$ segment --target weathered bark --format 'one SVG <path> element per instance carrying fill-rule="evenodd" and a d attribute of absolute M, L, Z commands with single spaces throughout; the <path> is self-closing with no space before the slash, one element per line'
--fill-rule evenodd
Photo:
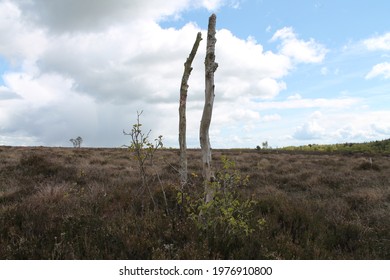
<path fill-rule="evenodd" d="M 179 117 L 179 134 L 180 156 L 180 168 L 179 170 L 181 185 L 183 188 L 187 183 L 187 176 L 188 172 L 187 171 L 186 134 L 186 106 L 188 86 L 188 80 L 190 75 L 193 68 L 191 66 L 195 56 L 201 40 L 202 40 L 201 33 L 202 32 L 198 32 L 195 43 L 194 43 L 193 47 L 189 56 L 184 64 L 184 71 L 181 83 L 180 94 Z"/>
<path fill-rule="evenodd" d="M 215 61 L 215 48 L 216 40 L 215 36 L 216 32 L 216 15 L 212 14 L 209 19 L 207 39 L 207 45 L 205 63 L 205 103 L 200 126 L 200 142 L 202 154 L 203 172 L 203 176 L 205 184 L 205 199 L 206 203 L 213 199 L 213 192 L 209 184 L 214 180 L 214 176 L 211 165 L 211 149 L 209 135 L 209 130 L 211 121 L 214 98 L 214 73 L 219 65 Z"/>

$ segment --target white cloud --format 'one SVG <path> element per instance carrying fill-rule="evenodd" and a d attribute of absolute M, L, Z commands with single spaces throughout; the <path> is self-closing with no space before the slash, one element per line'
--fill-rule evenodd
<path fill-rule="evenodd" d="M 70 32 L 93 32 L 99 30 L 103 30 L 113 25 L 118 25 L 128 21 L 130 18 L 133 22 L 140 21 L 158 20 L 167 16 L 171 16 L 188 7 L 191 2 L 188 0 L 169 0 L 165 1 L 153 0 L 143 1 L 145 0 L 134 0 L 130 1 L 124 0 L 109 1 L 103 0 L 67 0 L 69 1 L 55 0 L 48 1 L 42 0 L 35 0 L 29 1 L 19 0 L 15 0 L 26 19 L 45 28 L 51 32 L 57 33 Z M 208 3 L 200 3 L 194 0 L 193 5 L 212 5 Z"/>
<path fill-rule="evenodd" d="M 273 53 L 269 51 L 264 51 L 262 46 L 250 37 L 246 40 L 239 39 L 226 29 L 217 31 L 217 42 L 216 57 L 219 67 L 215 76 L 216 88 L 216 94 L 220 96 L 223 100 L 236 100 L 237 96 L 244 97 L 272 98 L 279 94 L 280 91 L 286 88 L 286 85 L 281 79 L 288 74 L 292 66 L 290 59 L 283 55 Z M 199 82 L 194 84 L 201 86 L 197 88 L 201 93 L 203 90 L 203 82 Z M 201 59 L 198 65 L 199 69 L 203 69 L 203 60 Z M 202 72 L 199 77 L 193 79 L 204 80 Z M 201 49 L 200 56 L 205 55 Z"/>
<path fill-rule="evenodd" d="M 255 105 L 254 106 L 261 110 L 280 109 L 292 109 L 315 108 L 326 108 L 341 109 L 345 109 L 350 107 L 362 101 L 359 98 L 345 97 L 343 98 L 331 98 L 327 99 L 321 98 L 314 99 L 306 98 L 289 98 L 285 101 L 272 101 L 260 102 Z M 293 97 L 298 97 L 297 95 Z"/>
<path fill-rule="evenodd" d="M 217 61 L 221 66 L 218 70 L 221 76 L 229 75 L 230 76 L 237 76 L 237 73 L 244 75 L 251 79 L 260 79 L 268 77 L 269 78 L 278 79 L 287 75 L 292 66 L 290 59 L 288 57 L 268 51 L 264 51 L 263 46 L 250 39 L 246 40 L 239 39 L 228 30 L 222 29 L 217 32 L 217 45 L 218 47 L 216 51 Z"/>
<path fill-rule="evenodd" d="M 373 123 L 371 126 L 372 130 L 377 133 L 385 136 L 389 136 L 390 134 L 390 125 L 387 123 Z"/>
<path fill-rule="evenodd" d="M 325 130 L 319 123 L 318 121 L 314 120 L 309 120 L 309 121 L 298 127 L 293 135 L 294 138 L 300 140 L 310 140 L 319 139 L 323 137 Z"/>
<path fill-rule="evenodd" d="M 272 122 L 281 120 L 283 118 L 278 114 L 272 114 L 268 115 L 264 115 L 261 119 L 266 122 Z"/>
<path fill-rule="evenodd" d="M 41 1 L 29 2 L 35 5 L 27 11 L 24 5 L 21 10 L 9 1 L 0 4 L 1 38 L 0 55 L 9 57 L 19 55 L 15 72 L 10 70 L 2 76 L 5 84 L 1 89 L 0 112 L 0 129 L 4 139 L 27 139 L 28 144 L 47 145 L 69 145 L 67 139 L 81 135 L 85 140 L 85 145 L 117 146 L 125 143 L 126 139 L 122 138 L 122 130 L 130 126 L 137 110 L 144 110 L 143 123 L 154 131 L 163 134 L 170 141 L 169 145 L 176 145 L 177 137 L 166 136 L 176 134 L 177 108 L 178 90 L 183 69 L 183 63 L 189 52 L 199 28 L 192 24 L 187 24 L 181 29 L 163 29 L 150 17 L 155 11 L 165 15 L 166 2 L 161 10 L 161 0 L 152 9 L 144 6 L 157 1 L 129 1 L 122 7 L 125 11 L 128 5 L 141 5 L 145 11 L 146 18 L 139 20 L 139 16 L 122 18 L 121 25 L 114 15 L 117 11 L 116 3 L 99 19 L 101 10 L 108 2 L 93 1 L 98 7 L 86 11 L 85 19 L 97 19 L 96 26 L 90 26 L 82 19 L 84 15 L 76 13 L 69 17 L 65 16 L 71 10 L 89 2 L 69 1 L 64 14 L 56 12 L 63 3 L 58 1 L 52 1 L 40 10 L 35 9 L 45 3 Z M 202 99 L 204 40 L 199 48 L 190 82 L 188 122 L 194 128 L 189 128 L 196 140 L 200 117 L 197 110 L 192 104 Z M 179 1 L 167 1 L 173 7 L 173 11 L 180 11 Z M 58 14 L 58 18 L 53 18 L 52 14 Z M 27 60 L 30 67 L 24 67 Z M 14 141 L 9 144 L 15 144 L 20 142 Z M 40 43 L 41 38 L 45 44 Z"/>
<path fill-rule="evenodd" d="M 364 40 L 363 43 L 368 50 L 373 51 L 389 51 L 390 49 L 390 32 L 381 36 L 377 36 Z M 385 79 L 389 79 L 390 77 L 390 63 L 388 62 L 383 62 L 377 64 L 373 66 L 371 70 L 366 74 L 365 79 L 367 80 L 375 78 L 381 76 Z M 388 55 L 386 54 L 381 57 L 385 57 Z"/>
<path fill-rule="evenodd" d="M 314 111 L 309 117 L 307 122 L 306 122 L 302 125 L 296 128 L 296 129 L 293 135 L 294 138 L 300 140 L 309 140 L 318 139 L 322 138 L 325 132 L 325 128 L 321 125 L 322 121 L 323 114 L 319 111 Z"/>
<path fill-rule="evenodd" d="M 380 63 L 374 66 L 373 67 L 371 71 L 365 76 L 365 79 L 370 79 L 374 78 L 378 76 L 382 76 L 386 79 L 389 79 L 390 77 L 390 63 L 386 62 L 382 63 Z"/>
<path fill-rule="evenodd" d="M 215 12 L 216 11 L 223 6 L 228 6 L 234 9 L 239 9 L 241 4 L 242 0 L 196 0 L 194 1 L 188 1 L 190 5 L 191 4 L 197 6 L 205 7 L 207 10 L 211 12 L 211 11 Z"/>
<path fill-rule="evenodd" d="M 24 23 L 21 11 L 11 1 L 2 1 L 0 4 L 0 54 L 10 61 L 12 66 L 19 67 L 19 64 L 31 64 L 33 60 L 44 51 L 47 41 L 43 31 L 39 29 L 36 29 L 29 25 Z"/>
<path fill-rule="evenodd" d="M 192 44 L 199 29 L 191 23 L 178 30 L 161 28 L 156 24 L 151 22 L 140 26 L 134 26 L 128 25 L 111 29 L 106 32 L 72 36 L 64 35 L 58 37 L 52 41 L 48 50 L 38 61 L 39 66 L 42 71 L 60 73 L 70 77 L 74 80 L 76 89 L 81 92 L 87 94 L 100 101 L 131 102 L 136 99 L 153 102 L 166 101 L 172 102 L 177 99 L 177 88 L 183 69 L 183 62 L 187 56 Z M 129 41 L 129 36 L 137 39 Z"/>
<path fill-rule="evenodd" d="M 284 27 L 276 32 L 271 39 L 271 41 L 275 41 L 279 40 L 282 42 L 280 48 L 280 53 L 287 56 L 291 58 L 295 61 L 299 63 L 317 63 L 323 61 L 325 56 L 328 51 L 324 46 L 318 43 L 313 39 L 306 41 L 298 39 L 292 27 Z"/>
<path fill-rule="evenodd" d="M 286 99 L 291 100 L 295 100 L 302 99 L 302 97 L 299 93 L 295 93 L 295 94 L 288 96 L 288 98 Z"/>
<path fill-rule="evenodd" d="M 202 5 L 208 9 L 209 11 L 213 11 L 217 9 L 217 8 L 221 6 L 221 3 L 224 1 L 222 0 L 202 0 Z"/>
<path fill-rule="evenodd" d="M 278 95 L 281 90 L 285 90 L 287 88 L 285 83 L 283 82 L 277 82 L 276 80 L 269 78 L 265 78 L 257 82 L 256 87 L 256 91 L 263 94 L 261 94 L 263 98 L 271 99 Z"/>
<path fill-rule="evenodd" d="M 367 39 L 363 41 L 363 43 L 369 51 L 370 50 L 374 51 L 376 50 L 380 50 L 389 51 L 390 49 L 390 32 L 380 36 L 378 36 Z"/>
<path fill-rule="evenodd" d="M 349 112 L 333 111 L 326 110 L 313 112 L 302 125 L 297 126 L 292 135 L 292 139 L 305 140 L 315 140 L 322 143 L 337 143 L 363 141 L 369 141 L 388 138 L 390 135 L 390 127 L 388 124 L 390 121 L 390 115 L 388 111 L 379 111 L 373 112 L 365 111 L 363 112 L 358 110 Z"/>
<path fill-rule="evenodd" d="M 90 98 L 79 95 L 72 90 L 72 82 L 59 75 L 45 75 L 35 78 L 23 73 L 6 75 L 6 83 L 12 90 L 17 92 L 20 98 L 6 100 L 4 103 L 0 102 L 1 111 L 0 118 L 1 130 L 5 138 L 2 139 L 11 139 L 15 137 L 15 141 L 10 141 L 8 144 L 16 145 L 17 141 L 22 139 L 26 139 L 28 145 L 41 145 L 49 143 L 53 145 L 67 144 L 67 140 L 73 133 L 84 135 L 91 140 L 92 138 L 91 133 L 96 127 L 96 121 L 97 117 L 94 103 Z"/>
<path fill-rule="evenodd" d="M 10 73 L 5 76 L 5 81 L 8 86 L 22 98 L 24 102 L 28 102 L 35 107 L 41 107 L 39 106 L 49 105 L 54 102 L 66 96 L 67 90 L 71 89 L 72 85 L 72 80 L 67 79 L 60 75 L 46 74 L 42 75 L 38 78 L 37 78 L 25 73 Z"/>
<path fill-rule="evenodd" d="M 3 86 L 0 86 L 0 100 L 18 99 L 21 98 L 19 95 L 12 91 L 7 87 Z"/>
<path fill-rule="evenodd" d="M 121 135 L 123 129 L 130 128 L 137 110 L 144 110 L 142 122 L 145 128 L 151 128 L 153 133 L 163 134 L 167 145 L 177 146 L 178 97 L 183 64 L 189 53 L 198 31 L 203 31 L 203 39 L 194 62 L 189 84 L 187 111 L 188 135 L 189 146 L 198 146 L 198 134 L 204 96 L 204 64 L 206 32 L 191 22 L 178 29 L 164 29 L 157 22 L 165 17 L 178 15 L 184 10 L 194 6 L 215 9 L 223 5 L 233 5 L 238 1 L 191 1 L 187 0 L 163 1 L 101 1 L 69 1 L 65 4 L 59 0 L 48 1 L 39 0 L 21 1 L 4 1 L 0 3 L 0 37 L 4 43 L 0 46 L 0 54 L 8 60 L 15 58 L 15 67 L 3 75 L 4 85 L 0 89 L 0 130 L 3 136 L 1 141 L 16 144 L 25 139 L 25 143 L 41 145 L 71 145 L 68 139 L 81 135 L 85 140 L 85 145 L 98 146 L 119 146 L 129 140 Z M 283 80 L 298 63 L 318 62 L 325 51 L 312 39 L 306 41 L 299 39 L 292 30 L 285 37 L 280 30 L 276 39 L 280 45 L 280 52 L 267 51 L 251 37 L 246 40 L 239 39 L 227 29 L 217 30 L 216 61 L 220 64 L 215 76 L 216 88 L 216 100 L 211 129 L 216 138 L 213 143 L 226 143 L 226 137 L 242 130 L 246 133 L 244 143 L 260 138 L 259 126 L 271 126 L 282 118 L 277 112 L 268 112 L 263 115 L 262 110 L 297 108 L 345 108 L 355 103 L 357 99 L 303 99 L 299 94 L 293 99 L 281 102 L 269 101 L 288 87 Z M 252 100 L 265 100 L 266 102 L 257 103 Z"/>
<path fill-rule="evenodd" d="M 6 136 L 0 135 L 0 145 L 11 145 L 11 144 L 15 146 L 29 146 L 44 145 L 44 143 L 39 141 L 37 138 L 29 136 L 21 135 L 17 133 L 10 133 L 10 134 Z"/>
<path fill-rule="evenodd" d="M 321 111 L 317 111 L 313 112 L 310 116 L 310 119 L 315 120 L 313 119 L 319 120 L 323 117 L 323 113 L 322 115 Z"/>
<path fill-rule="evenodd" d="M 179 13 L 192 8 L 205 8 L 210 11 L 215 11 L 224 6 L 230 6 L 237 9 L 240 5 L 240 0 L 167 0 L 163 1 L 157 0 L 117 0 L 113 1 L 101 0 L 52 0 L 48 1 L 44 0 L 13 0 L 18 6 L 28 20 L 33 23 L 41 26 L 53 33 L 66 33 L 93 32 L 107 29 L 114 25 L 121 25 L 129 21 L 129 19 L 133 22 L 158 21 L 163 20 L 168 17 L 178 17 Z"/>
<path fill-rule="evenodd" d="M 389 112 L 387 111 L 372 111 L 374 112 L 367 111 L 359 112 L 354 112 L 339 114 L 338 116 L 332 117 L 331 123 L 335 129 L 334 135 L 329 130 L 329 134 L 337 139 L 345 139 L 349 141 L 353 141 L 354 139 L 369 140 L 376 140 L 386 138 L 390 136 L 390 134 L 386 133 L 385 129 L 390 121 Z M 384 128 L 384 131 L 378 131 L 378 128 Z"/>

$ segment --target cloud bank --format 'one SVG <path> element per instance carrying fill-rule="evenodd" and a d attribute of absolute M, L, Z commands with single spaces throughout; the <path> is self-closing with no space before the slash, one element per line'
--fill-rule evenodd
<path fill-rule="evenodd" d="M 86 146 L 100 146 L 117 147 L 129 141 L 121 134 L 123 130 L 131 127 L 136 117 L 137 110 L 144 110 L 142 121 L 145 128 L 151 128 L 156 135 L 163 135 L 167 146 L 177 146 L 178 112 L 178 100 L 183 64 L 189 53 L 198 31 L 202 31 L 203 39 L 193 65 L 194 69 L 189 80 L 188 113 L 188 144 L 193 147 L 198 147 L 198 131 L 204 99 L 204 64 L 206 32 L 190 21 L 180 29 L 161 27 L 159 23 L 165 19 L 179 17 L 181 13 L 193 9 L 217 10 L 223 6 L 239 6 L 239 1 L 207 0 L 190 1 L 186 0 L 149 1 L 59 0 L 5 0 L 0 3 L 0 41 L 0 57 L 8 62 L 12 67 L 2 74 L 3 83 L 0 87 L 0 144 L 15 145 L 70 145 L 67 139 L 82 136 Z M 216 74 L 216 100 L 211 132 L 215 146 L 238 145 L 253 146 L 265 137 L 259 130 L 258 126 L 283 122 L 283 115 L 269 110 L 276 109 L 347 107 L 357 102 L 355 98 L 335 99 L 304 99 L 297 93 L 294 98 L 275 101 L 289 87 L 285 79 L 295 69 L 303 64 L 317 64 L 323 62 L 328 52 L 326 47 L 312 38 L 303 39 L 290 27 L 284 27 L 271 34 L 270 42 L 277 45 L 276 51 L 266 50 L 251 37 L 244 40 L 237 37 L 228 29 L 219 29 L 217 33 L 216 61 L 220 64 Z M 318 122 L 312 120 L 297 128 L 295 136 L 302 139 L 325 133 Z M 367 80 L 381 74 L 388 78 L 388 65 L 384 64 L 366 75 Z M 227 136 L 237 136 L 237 131 L 242 129 L 247 136 L 229 143 L 225 141 Z M 386 48 L 388 41 L 387 35 L 378 39 L 380 48 Z M 373 41 L 367 41 L 367 48 L 373 48 Z"/>

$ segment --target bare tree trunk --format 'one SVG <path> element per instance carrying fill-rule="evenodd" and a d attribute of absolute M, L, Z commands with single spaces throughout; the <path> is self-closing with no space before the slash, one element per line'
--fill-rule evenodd
<path fill-rule="evenodd" d="M 187 183 L 187 164 L 186 141 L 186 107 L 188 84 L 188 80 L 190 75 L 193 68 L 191 66 L 195 56 L 201 40 L 202 40 L 201 33 L 202 32 L 198 32 L 195 43 L 194 43 L 193 47 L 189 56 L 184 64 L 184 71 L 181 83 L 180 94 L 179 117 L 179 134 L 180 156 L 180 167 L 179 171 L 181 184 L 182 189 Z"/>
<path fill-rule="evenodd" d="M 202 154 L 203 172 L 203 177 L 205 181 L 205 199 L 206 203 L 213 199 L 213 192 L 209 184 L 214 180 L 214 175 L 211 166 L 211 151 L 209 135 L 209 129 L 211 121 L 214 98 L 214 73 L 219 65 L 215 61 L 215 48 L 216 40 L 215 36 L 216 32 L 216 15 L 212 14 L 209 19 L 207 39 L 207 45 L 205 63 L 205 103 L 200 128 L 200 142 Z"/>

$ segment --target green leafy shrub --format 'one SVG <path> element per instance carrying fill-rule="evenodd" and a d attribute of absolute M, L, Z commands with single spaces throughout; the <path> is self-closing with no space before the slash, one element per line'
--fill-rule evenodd
<path fill-rule="evenodd" d="M 152 192 L 148 182 L 148 177 L 146 169 L 146 161 L 149 160 L 152 167 L 153 165 L 153 159 L 155 154 L 158 149 L 163 147 L 162 135 L 155 139 L 155 145 L 149 140 L 150 130 L 146 133 L 141 129 L 142 125 L 140 122 L 140 117 L 143 111 L 137 113 L 137 122 L 133 126 L 129 133 L 123 131 L 124 134 L 131 137 L 131 141 L 129 146 L 124 146 L 128 147 L 131 153 L 136 161 L 138 165 L 139 171 L 139 175 L 142 181 L 141 194 L 146 188 L 152 201 L 155 208 L 157 207 L 156 203 L 154 200 Z M 162 190 L 165 198 L 165 192 L 161 183 Z M 166 197 L 165 199 L 165 204 L 167 207 Z M 157 175 L 158 179 L 159 177 L 158 173 Z"/>
<path fill-rule="evenodd" d="M 209 247 L 215 257 L 219 257 L 228 258 L 234 250 L 240 247 L 256 228 L 259 229 L 265 224 L 265 219 L 258 219 L 253 227 L 252 216 L 253 208 L 255 201 L 248 199 L 242 199 L 239 194 L 240 188 L 246 187 L 249 181 L 249 176 L 242 176 L 240 172 L 236 169 L 235 162 L 229 160 L 226 156 L 222 156 L 221 160 L 223 165 L 222 170 L 216 173 L 215 181 L 210 183 L 214 194 L 214 199 L 206 203 L 203 195 L 196 200 L 189 195 L 178 192 L 178 200 L 179 204 L 187 203 L 186 209 L 190 218 L 195 224 L 201 235 L 207 239 Z"/>
<path fill-rule="evenodd" d="M 163 147 L 162 136 L 161 134 L 156 140 L 155 138 L 155 145 L 149 140 L 150 130 L 146 133 L 142 131 L 141 127 L 140 118 L 142 111 L 137 113 L 137 123 L 135 123 L 129 133 L 123 131 L 124 135 L 127 135 L 131 137 L 130 145 L 124 145 L 128 147 L 138 164 L 140 177 L 141 177 L 143 186 L 147 185 L 146 181 L 147 177 L 146 172 L 146 160 L 150 160 L 151 164 L 153 162 L 153 158 L 155 153 L 158 149 Z"/>

